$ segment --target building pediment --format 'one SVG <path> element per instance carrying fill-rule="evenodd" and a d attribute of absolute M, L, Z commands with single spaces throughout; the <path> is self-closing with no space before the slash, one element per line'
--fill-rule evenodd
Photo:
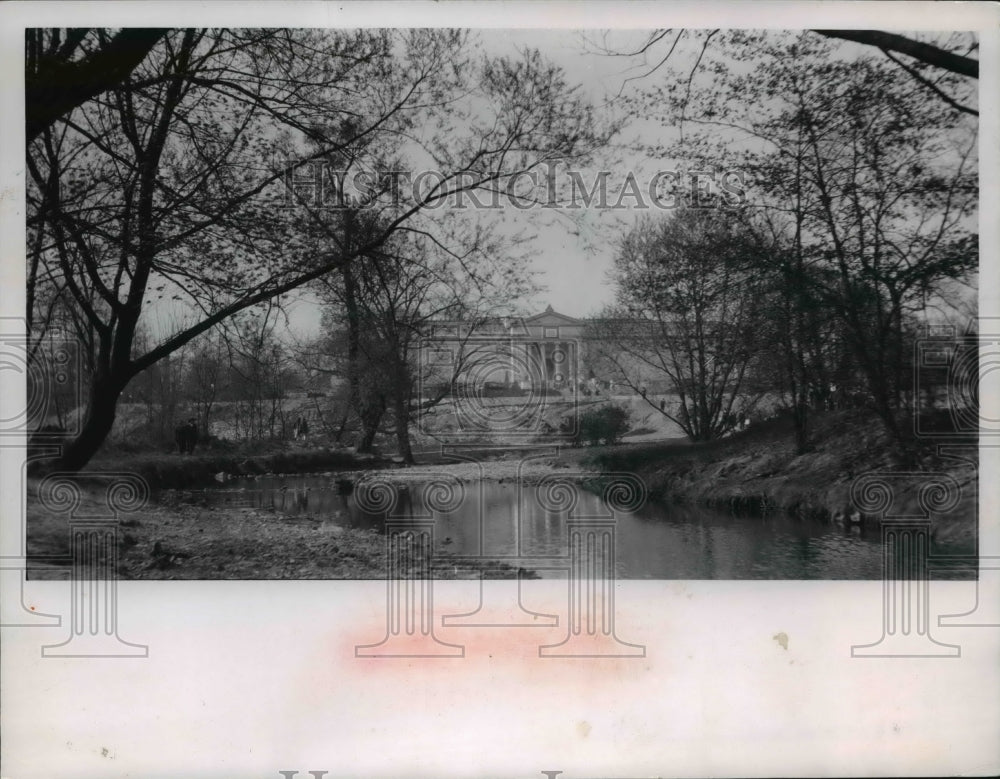
<path fill-rule="evenodd" d="M 555 312 L 550 305 L 544 312 L 528 317 L 523 320 L 526 325 L 555 327 L 567 325 L 579 325 L 584 323 L 581 320 Z"/>

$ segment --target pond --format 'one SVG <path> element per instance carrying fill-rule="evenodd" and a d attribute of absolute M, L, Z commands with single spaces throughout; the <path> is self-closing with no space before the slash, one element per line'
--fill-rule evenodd
<path fill-rule="evenodd" d="M 634 512 L 614 512 L 616 576 L 631 579 L 882 579 L 882 535 L 877 525 L 841 524 L 774 513 L 764 516 L 741 516 L 711 508 L 669 504 L 647 503 Z M 501 558 L 547 577 L 567 558 L 567 512 L 553 510 L 536 484 L 521 485 L 508 481 L 465 482 L 446 510 L 427 510 L 422 483 L 415 483 L 399 490 L 393 516 L 433 516 L 434 550 L 451 555 Z M 373 510 L 372 499 L 337 487 L 334 477 L 319 475 L 291 475 L 239 479 L 197 493 L 213 504 L 269 509 L 288 515 L 307 514 L 344 527 L 384 530 L 387 512 Z M 593 517 L 610 515 L 601 497 L 574 485 L 568 498 L 575 503 L 574 516 Z M 933 578 L 975 578 L 970 572 L 934 570 Z M 932 555 L 972 554 L 974 549 L 938 548 L 932 541 Z"/>

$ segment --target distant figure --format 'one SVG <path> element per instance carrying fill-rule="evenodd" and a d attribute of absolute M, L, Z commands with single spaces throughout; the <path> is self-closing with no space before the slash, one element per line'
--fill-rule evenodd
<path fill-rule="evenodd" d="M 664 412 L 666 403 L 665 399 L 661 398 L 659 402 L 659 408 L 661 412 Z"/>
<path fill-rule="evenodd" d="M 198 427 L 196 419 L 192 417 L 188 421 L 186 426 L 187 430 L 187 451 L 192 454 L 194 453 L 196 446 L 199 442 L 199 438 Z"/>
<path fill-rule="evenodd" d="M 195 418 L 190 418 L 187 422 L 179 426 L 175 430 L 175 438 L 180 454 L 193 453 L 198 442 L 198 430 L 197 423 Z"/>
<path fill-rule="evenodd" d="M 293 439 L 298 440 L 305 437 L 308 433 L 308 425 L 306 419 L 302 416 L 298 416 L 293 426 Z"/>

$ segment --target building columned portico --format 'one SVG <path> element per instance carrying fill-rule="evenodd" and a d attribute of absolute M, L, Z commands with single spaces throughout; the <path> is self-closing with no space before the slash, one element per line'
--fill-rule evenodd
<path fill-rule="evenodd" d="M 544 312 L 528 318 L 508 321 L 507 326 L 510 343 L 511 371 L 508 382 L 517 384 L 523 389 L 541 386 L 549 388 L 576 387 L 581 378 L 581 345 L 584 335 L 585 323 L 581 320 L 557 313 L 549 305 Z"/>
<path fill-rule="evenodd" d="M 544 312 L 525 318 L 503 318 L 480 323 L 474 328 L 466 323 L 452 321 L 436 323 L 429 333 L 433 348 L 441 357 L 437 364 L 457 366 L 462 379 L 480 385 L 515 386 L 523 390 L 543 388 L 554 389 L 576 389 L 583 379 L 581 346 L 587 322 L 556 312 L 549 305 Z"/>

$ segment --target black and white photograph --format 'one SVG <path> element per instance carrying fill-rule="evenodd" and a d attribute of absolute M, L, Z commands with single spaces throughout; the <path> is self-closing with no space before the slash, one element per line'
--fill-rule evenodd
<path fill-rule="evenodd" d="M 996 653 L 1000 644 L 1000 543 L 991 475 L 1000 428 L 991 373 L 997 362 L 997 7 L 920 3 L 795 3 L 678 5 L 517 3 L 233 4 L 164 4 L 144 22 L 143 4 L 9 3 L 4 55 L 4 100 L 3 303 L 0 338 L 4 642 L 4 776 L 475 776 L 992 775 L 999 769 Z"/>

